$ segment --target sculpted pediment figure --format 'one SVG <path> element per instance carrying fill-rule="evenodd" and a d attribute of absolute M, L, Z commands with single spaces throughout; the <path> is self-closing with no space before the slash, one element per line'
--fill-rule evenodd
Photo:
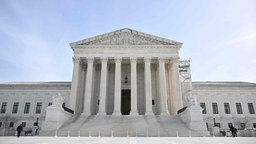
<path fill-rule="evenodd" d="M 71 46 L 80 45 L 180 45 L 183 44 L 172 40 L 167 40 L 169 39 L 162 38 L 144 33 L 136 31 L 131 29 L 126 28 L 124 29 L 123 29 L 108 33 L 90 38 L 75 42 L 70 44 Z"/>

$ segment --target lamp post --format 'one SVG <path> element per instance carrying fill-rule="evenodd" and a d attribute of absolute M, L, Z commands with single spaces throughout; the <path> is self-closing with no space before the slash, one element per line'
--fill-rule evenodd
<path fill-rule="evenodd" d="M 37 117 L 36 125 L 37 127 L 35 133 L 35 135 L 38 135 L 39 133 L 39 122 L 38 124 L 39 118 Z"/>
<path fill-rule="evenodd" d="M 213 118 L 214 126 L 215 128 L 216 125 L 215 118 Z"/>

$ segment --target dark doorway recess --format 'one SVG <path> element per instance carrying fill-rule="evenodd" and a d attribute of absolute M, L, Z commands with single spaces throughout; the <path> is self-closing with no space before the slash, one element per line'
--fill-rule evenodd
<path fill-rule="evenodd" d="M 121 95 L 121 111 L 122 115 L 129 115 L 131 108 L 130 103 L 131 105 L 131 99 L 130 90 L 122 90 Z"/>

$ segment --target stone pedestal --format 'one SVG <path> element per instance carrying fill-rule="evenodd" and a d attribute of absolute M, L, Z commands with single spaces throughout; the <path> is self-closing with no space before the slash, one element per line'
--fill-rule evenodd
<path fill-rule="evenodd" d="M 215 126 L 210 130 L 212 135 L 215 136 L 220 136 L 220 128 Z"/>
<path fill-rule="evenodd" d="M 200 131 L 207 131 L 206 125 L 204 121 L 203 122 L 202 108 L 200 106 L 196 105 L 191 105 L 193 106 L 190 106 L 183 112 L 179 114 L 179 116 L 184 123 L 186 123 L 186 124 L 191 130 Z"/>
<path fill-rule="evenodd" d="M 59 128 L 69 119 L 72 117 L 72 114 L 65 111 L 64 110 L 62 107 L 57 107 L 59 106 L 51 105 L 53 106 L 48 106 L 46 109 L 46 115 L 45 120 L 42 125 L 42 130 L 45 131 L 57 130 Z"/>

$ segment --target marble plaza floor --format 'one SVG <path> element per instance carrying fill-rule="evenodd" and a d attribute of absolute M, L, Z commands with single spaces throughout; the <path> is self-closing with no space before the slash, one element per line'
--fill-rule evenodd
<path fill-rule="evenodd" d="M 0 137 L 0 144 L 255 144 L 256 142 L 256 137 L 238 137 L 234 138 L 230 137 L 30 137 L 26 136 L 28 137 L 22 137 L 18 138 L 14 137 Z"/>

